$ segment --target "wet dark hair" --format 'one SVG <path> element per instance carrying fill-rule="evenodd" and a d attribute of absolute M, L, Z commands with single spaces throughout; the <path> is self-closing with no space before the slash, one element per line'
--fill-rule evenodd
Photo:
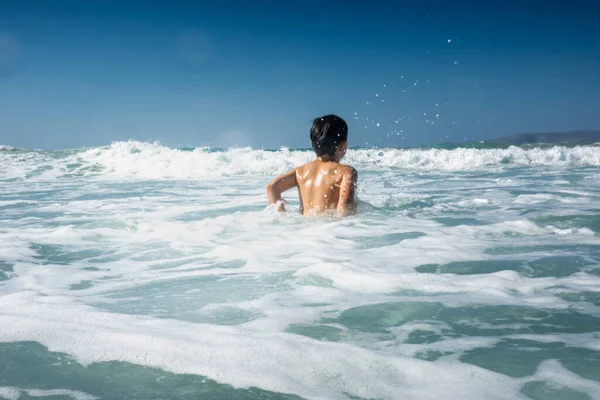
<path fill-rule="evenodd" d="M 346 122 L 340 117 L 330 114 L 314 119 L 310 132 L 310 137 L 312 146 L 317 156 L 333 156 L 339 144 L 347 140 L 348 134 L 348 127 Z"/>

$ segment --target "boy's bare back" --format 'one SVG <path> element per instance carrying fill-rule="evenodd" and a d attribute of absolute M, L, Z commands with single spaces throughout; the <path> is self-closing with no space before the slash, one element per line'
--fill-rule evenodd
<path fill-rule="evenodd" d="M 317 155 L 317 159 L 278 177 L 272 180 L 267 187 L 267 193 L 270 204 L 275 204 L 279 211 L 285 211 L 281 196 L 283 192 L 294 187 L 298 188 L 300 200 L 300 210 L 305 215 L 317 215 L 336 210 L 339 215 L 345 216 L 356 211 L 356 202 L 355 195 L 357 179 L 357 172 L 353 167 L 339 163 L 346 153 L 347 145 L 347 125 L 342 119 L 334 115 L 328 115 L 314 120 L 311 130 L 311 142 Z"/>
<path fill-rule="evenodd" d="M 356 206 L 355 201 L 355 190 L 357 174 L 356 170 L 350 166 L 344 165 L 334 161 L 322 161 L 318 159 L 296 169 L 296 177 L 301 206 L 301 212 L 306 215 L 320 214 L 329 210 L 336 210 L 344 215 L 346 215 L 355 210 Z"/>

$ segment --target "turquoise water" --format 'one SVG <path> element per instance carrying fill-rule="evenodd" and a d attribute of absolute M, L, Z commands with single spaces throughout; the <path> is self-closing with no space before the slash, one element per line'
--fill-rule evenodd
<path fill-rule="evenodd" d="M 286 196 L 293 211 L 280 215 L 265 207 L 264 186 L 272 176 L 312 158 L 308 151 L 219 150 L 200 149 L 181 151 L 147 143 L 127 142 L 101 148 L 52 152 L 0 149 L 0 398 L 151 399 L 288 399 L 311 398 L 354 399 L 599 399 L 600 387 L 600 146 L 415 149 L 353 149 L 345 160 L 359 169 L 361 213 L 348 219 L 306 218 L 297 214 L 298 198 L 294 192 Z"/>

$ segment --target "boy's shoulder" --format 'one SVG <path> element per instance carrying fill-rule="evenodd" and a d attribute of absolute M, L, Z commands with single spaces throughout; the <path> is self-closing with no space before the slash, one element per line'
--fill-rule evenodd
<path fill-rule="evenodd" d="M 349 165 L 341 164 L 339 164 L 339 168 L 340 172 L 341 173 L 345 175 L 351 175 L 354 177 L 356 177 L 358 173 L 357 174 L 357 170 L 353 167 Z"/>
<path fill-rule="evenodd" d="M 295 168 L 294 171 L 299 172 L 311 170 L 317 168 L 318 166 L 317 160 L 315 160 L 304 164 Z"/>
<path fill-rule="evenodd" d="M 355 168 L 349 165 L 338 163 L 330 164 L 335 166 L 334 167 L 339 173 L 357 175 L 357 172 Z M 322 163 L 317 160 L 315 160 L 302 165 L 293 169 L 297 172 L 304 171 L 311 169 L 316 169 L 322 167 Z M 328 169 L 332 168 L 328 164 Z"/>
<path fill-rule="evenodd" d="M 356 174 L 356 170 L 353 166 L 339 163 L 335 163 L 330 163 L 326 164 L 326 169 L 334 168 L 339 171 L 348 173 L 349 172 Z M 325 167 L 325 165 L 317 160 L 314 160 L 295 168 L 294 170 L 297 171 L 316 168 L 321 168 Z"/>
<path fill-rule="evenodd" d="M 325 173 L 326 174 L 331 174 L 336 177 L 335 179 L 340 181 L 345 180 L 356 184 L 358 177 L 357 170 L 352 166 L 339 163 L 327 163 L 325 166 L 323 163 L 316 161 L 312 161 L 294 169 L 296 177 L 299 181 Z"/>

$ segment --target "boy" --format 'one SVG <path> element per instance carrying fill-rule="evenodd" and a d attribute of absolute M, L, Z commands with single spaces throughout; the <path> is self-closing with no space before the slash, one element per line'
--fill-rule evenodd
<path fill-rule="evenodd" d="M 313 215 L 322 214 L 329 211 L 337 211 L 338 215 L 346 216 L 356 211 L 355 191 L 357 180 L 357 173 L 354 168 L 339 163 L 346 153 L 347 147 L 348 126 L 343 119 L 333 114 L 314 119 L 310 133 L 311 144 L 317 156 L 316 160 L 295 169 L 276 178 L 267 185 L 267 192 L 269 203 L 276 206 L 278 211 L 286 211 L 280 194 L 294 187 L 298 187 L 300 202 L 300 211 L 305 215 Z"/>

